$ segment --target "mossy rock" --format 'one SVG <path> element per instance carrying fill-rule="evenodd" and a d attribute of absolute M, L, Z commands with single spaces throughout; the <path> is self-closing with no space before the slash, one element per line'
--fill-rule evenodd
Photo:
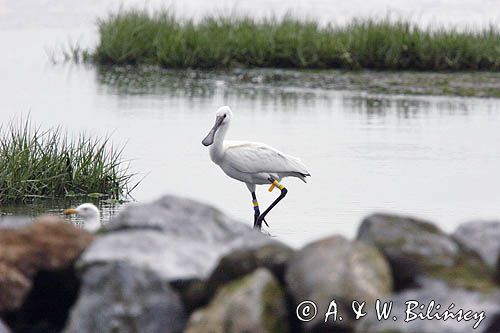
<path fill-rule="evenodd" d="M 463 246 L 452 237 L 446 234 L 430 222 L 409 217 L 383 214 L 373 214 L 364 219 L 358 231 L 357 239 L 373 244 L 383 253 L 391 265 L 396 289 L 400 290 L 421 285 L 426 278 L 442 280 L 454 286 L 486 291 L 494 286 L 491 270 L 476 252 Z"/>
<path fill-rule="evenodd" d="M 293 249 L 283 243 L 275 242 L 261 246 L 244 247 L 237 249 L 228 253 L 221 258 L 215 268 L 212 272 L 207 282 L 207 286 L 211 289 L 215 290 L 220 285 L 250 273 L 259 267 L 263 267 L 269 269 L 279 281 L 283 281 L 285 268 L 287 263 L 294 253 Z"/>
<path fill-rule="evenodd" d="M 173 282 L 174 288 L 180 291 L 184 302 L 187 308 L 191 310 L 206 304 L 214 295 L 217 292 L 218 288 L 255 271 L 259 267 L 267 268 L 278 280 L 282 285 L 284 281 L 284 272 L 288 261 L 294 253 L 293 249 L 286 245 L 278 242 L 274 242 L 260 246 L 248 246 L 236 249 L 223 255 L 207 280 L 185 280 Z"/>
<path fill-rule="evenodd" d="M 452 235 L 453 238 L 467 249 L 478 253 L 486 264 L 492 269 L 494 269 L 498 259 L 500 256 L 500 221 L 472 221 L 470 222 L 464 223 L 459 226 Z"/>
<path fill-rule="evenodd" d="M 185 332 L 190 333 L 204 332 L 202 333 L 233 332 L 269 332 L 276 333 L 289 332 L 289 328 L 284 293 L 276 278 L 265 268 L 260 268 L 251 274 L 223 286 L 218 290 L 215 296 L 208 305 L 194 312 L 189 319 Z"/>

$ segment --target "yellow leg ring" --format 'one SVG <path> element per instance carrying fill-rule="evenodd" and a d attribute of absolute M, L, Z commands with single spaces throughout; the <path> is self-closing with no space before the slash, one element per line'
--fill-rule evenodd
<path fill-rule="evenodd" d="M 273 191 L 275 187 L 277 187 L 281 190 L 285 189 L 284 188 L 284 186 L 277 181 L 279 180 L 274 180 L 274 181 L 269 188 L 269 192 L 272 192 Z"/>
<path fill-rule="evenodd" d="M 258 207 L 259 205 L 257 201 L 253 201 L 253 205 L 254 207 Z"/>

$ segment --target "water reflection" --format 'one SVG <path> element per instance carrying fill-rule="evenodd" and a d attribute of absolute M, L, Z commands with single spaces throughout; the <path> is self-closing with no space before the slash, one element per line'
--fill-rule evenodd
<path fill-rule="evenodd" d="M 287 112 L 291 112 L 304 105 L 313 107 L 319 103 L 327 104 L 338 98 L 338 93 L 328 88 L 304 88 L 303 80 L 311 80 L 309 73 L 296 71 L 267 69 L 252 70 L 210 71 L 184 70 L 170 70 L 146 66 L 144 67 L 98 67 L 96 76 L 100 93 L 116 94 L 124 97 L 138 95 L 150 96 L 155 95 L 171 98 L 204 99 L 213 99 L 219 95 L 226 99 L 230 98 L 251 100 L 255 103 L 276 105 L 280 105 L 286 108 Z M 434 98 L 432 104 L 428 97 L 405 95 L 387 95 L 362 92 L 348 92 L 341 95 L 342 107 L 369 116 L 383 116 L 395 112 L 398 117 L 405 118 L 411 118 L 434 109 L 442 115 L 467 115 L 471 106 L 470 100 L 463 98 Z"/>

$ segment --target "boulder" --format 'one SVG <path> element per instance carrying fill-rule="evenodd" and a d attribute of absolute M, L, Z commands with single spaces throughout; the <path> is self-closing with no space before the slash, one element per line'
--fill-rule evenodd
<path fill-rule="evenodd" d="M 113 262 L 105 264 L 91 266 L 84 273 L 78 300 L 71 312 L 69 323 L 64 331 L 77 333 L 94 332 L 110 333 L 115 332 L 182 332 L 186 319 L 184 309 L 179 296 L 167 283 L 154 272 L 138 268 L 125 262 Z"/>
<path fill-rule="evenodd" d="M 288 332 L 289 330 L 284 293 L 279 283 L 267 269 L 259 268 L 253 273 L 243 278 L 234 281 L 220 288 L 209 305 L 196 311 L 191 315 L 185 331 L 187 333 L 212 333 L 225 332 L 229 333 L 250 332 Z"/>
<path fill-rule="evenodd" d="M 492 287 L 492 277 L 490 271 L 477 253 L 465 249 L 451 237 L 429 222 L 409 217 L 383 214 L 373 214 L 364 219 L 358 231 L 357 239 L 373 244 L 381 251 L 388 260 L 391 266 L 396 289 L 398 290 L 421 285 L 423 279 L 433 278 L 444 280 L 453 285 L 479 289 Z"/>
<path fill-rule="evenodd" d="M 252 272 L 259 267 L 267 268 L 282 283 L 284 283 L 284 272 L 288 261 L 295 252 L 289 246 L 279 243 L 274 243 L 265 245 L 258 247 L 249 247 L 237 249 L 222 256 L 218 263 L 206 281 L 201 280 L 191 281 L 178 281 L 174 282 L 176 289 L 182 290 L 183 300 L 188 309 L 193 309 L 202 305 L 209 299 L 210 299 L 220 286 L 238 278 L 242 277 Z"/>
<path fill-rule="evenodd" d="M 208 281 L 215 283 L 224 283 L 247 274 L 259 267 L 264 267 L 270 270 L 280 281 L 284 281 L 284 276 L 286 265 L 294 253 L 293 249 L 286 245 L 278 243 L 264 245 L 260 247 L 240 248 L 228 253 L 221 257 L 216 267 L 212 272 Z"/>
<path fill-rule="evenodd" d="M 352 330 L 355 324 L 352 311 L 342 311 L 342 309 L 350 309 L 352 300 L 371 303 L 379 297 L 392 292 L 392 279 L 389 266 L 382 254 L 374 247 L 359 241 L 350 241 L 341 236 L 334 236 L 311 243 L 296 253 L 289 263 L 285 277 L 288 289 L 294 301 L 294 309 L 305 300 L 315 302 L 317 312 L 317 316 L 304 324 L 305 331 L 317 331 Z M 325 323 L 325 316 L 332 300 L 336 301 L 342 320 L 333 321 L 333 318 Z"/>
<path fill-rule="evenodd" d="M 471 332 L 484 333 L 499 332 L 500 322 L 500 289 L 493 290 L 486 294 L 461 288 L 451 288 L 446 282 L 434 280 L 427 283 L 423 287 L 416 289 L 409 289 L 381 299 L 382 302 L 392 302 L 392 310 L 387 320 L 377 320 L 374 308 L 369 309 L 366 316 L 358 321 L 357 332 L 373 333 L 398 332 L 403 333 L 432 333 L 436 332 L 453 333 L 467 333 Z M 445 319 L 416 319 L 405 322 L 406 319 L 413 319 L 414 314 L 421 313 L 425 315 L 431 301 L 435 302 L 433 308 L 429 313 L 442 315 L 453 303 L 455 305 L 449 310 L 454 313 L 462 309 L 464 313 L 469 310 L 476 313 L 476 319 L 458 321 L 452 318 Z M 411 308 L 415 305 L 406 302 L 417 301 L 419 306 L 424 305 L 424 309 Z M 479 314 L 484 310 L 484 319 L 480 320 Z M 410 311 L 407 318 L 406 314 L 407 306 Z M 472 327 L 479 322 L 477 329 Z M 392 319 L 395 315 L 396 320 Z M 439 309 L 436 308 L 439 303 Z"/>
<path fill-rule="evenodd" d="M 52 272 L 64 270 L 72 265 L 84 250 L 92 241 L 92 235 L 69 224 L 52 217 L 43 217 L 33 223 L 20 228 L 16 227 L 12 229 L 4 228 L 0 229 L 0 286 L 0 312 L 17 310 L 22 306 L 26 296 L 33 286 L 33 278 L 40 272 Z"/>
<path fill-rule="evenodd" d="M 155 272 L 163 279 L 170 282 L 201 280 L 206 280 L 221 258 L 226 254 L 241 248 L 257 248 L 269 244 L 280 244 L 275 241 L 241 223 L 231 219 L 213 207 L 196 201 L 172 196 L 166 196 L 152 203 L 129 205 L 108 224 L 106 233 L 97 239 L 85 252 L 77 264 L 82 268 L 96 264 L 118 261 L 126 261 L 137 267 L 143 267 Z"/>
<path fill-rule="evenodd" d="M 237 249 L 228 253 L 222 257 L 208 279 L 206 283 L 205 289 L 209 292 L 208 297 L 212 297 L 212 293 L 216 291 L 218 287 L 230 281 L 249 274 L 257 268 L 262 267 L 266 268 L 273 273 L 280 283 L 284 283 L 284 277 L 286 265 L 293 255 L 294 251 L 289 246 L 279 243 L 274 243 L 255 248 L 254 247 Z"/>
<path fill-rule="evenodd" d="M 250 273 L 260 267 L 268 268 L 274 275 L 280 283 L 284 284 L 284 274 L 287 262 L 293 254 L 293 250 L 286 245 L 279 243 L 274 243 L 256 247 L 247 247 L 236 249 L 222 256 L 207 280 L 199 280 L 201 279 L 176 281 L 173 282 L 174 287 L 182 293 L 183 301 L 189 311 L 198 307 L 206 303 L 215 293 L 220 286 Z"/>
<path fill-rule="evenodd" d="M 106 229 L 113 231 L 127 229 L 152 229 L 163 231 L 168 234 L 178 234 L 183 237 L 189 237 L 195 240 L 210 241 L 219 241 L 231 238 L 242 233 L 247 233 L 252 230 L 243 224 L 237 223 L 219 210 L 210 205 L 205 204 L 195 200 L 172 195 L 165 195 L 159 199 L 150 203 L 133 203 L 128 205 L 114 218 L 106 225 Z M 200 227 L 202 221 L 204 226 Z"/>
<path fill-rule="evenodd" d="M 485 263 L 487 263 L 490 268 L 495 269 L 496 264 L 500 254 L 500 221 L 474 221 L 460 225 L 452 235 L 455 239 L 466 248 L 479 254 Z"/>

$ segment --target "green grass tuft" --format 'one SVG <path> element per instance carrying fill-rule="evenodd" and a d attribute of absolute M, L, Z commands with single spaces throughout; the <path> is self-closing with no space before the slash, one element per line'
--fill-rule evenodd
<path fill-rule="evenodd" d="M 459 31 L 455 29 L 423 29 L 412 23 L 387 19 L 377 20 L 355 20 L 344 26 L 319 26 L 316 22 L 299 20 L 289 16 L 259 20 L 246 17 L 206 17 L 198 22 L 179 19 L 166 10 L 152 16 L 144 11 L 122 11 L 98 22 L 100 40 L 95 50 L 87 52 L 87 57 L 99 64 L 154 64 L 169 68 L 193 68 L 266 67 L 323 69 L 332 68 L 354 69 L 413 70 L 483 70 L 498 71 L 500 67 L 500 30 L 494 26 L 478 31 Z"/>
<path fill-rule="evenodd" d="M 28 118 L 26 121 L 12 122 L 6 126 L 0 128 L 0 204 L 26 202 L 36 198 L 52 198 L 73 195 L 86 195 L 98 193 L 107 198 L 118 199 L 127 196 L 136 185 L 130 187 L 133 174 L 128 173 L 128 163 L 122 159 L 122 153 L 123 147 L 117 149 L 110 143 L 109 138 L 97 139 L 81 134 L 73 139 L 66 134 L 59 128 L 53 128 L 45 130 L 33 126 Z"/>

